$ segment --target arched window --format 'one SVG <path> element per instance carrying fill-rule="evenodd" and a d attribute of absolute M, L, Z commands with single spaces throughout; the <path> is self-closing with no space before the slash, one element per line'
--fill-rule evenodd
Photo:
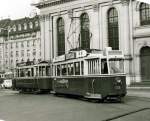
<path fill-rule="evenodd" d="M 34 28 L 33 27 L 33 23 L 31 21 L 29 24 L 30 29 Z"/>
<path fill-rule="evenodd" d="M 16 29 L 16 26 L 14 24 L 13 26 L 13 30 L 15 33 Z"/>
<path fill-rule="evenodd" d="M 119 48 L 119 33 L 118 28 L 119 30 L 118 23 L 118 13 L 116 9 L 115 8 L 111 8 L 110 10 L 109 8 L 108 15 L 108 39 L 109 43 L 108 41 L 110 48 L 111 46 L 113 50 L 118 50 Z"/>
<path fill-rule="evenodd" d="M 140 57 L 141 69 L 140 67 L 141 73 L 141 80 L 145 81 L 149 81 L 150 79 L 150 62 L 149 64 L 150 56 L 150 47 L 146 46 L 144 47 L 142 47 L 140 51 Z"/>
<path fill-rule="evenodd" d="M 36 61 L 35 57 L 33 60 L 34 64 Z"/>
<path fill-rule="evenodd" d="M 38 27 L 39 26 L 39 22 L 37 21 L 35 21 L 35 26 Z"/>
<path fill-rule="evenodd" d="M 80 17 L 81 31 L 79 47 L 82 49 L 89 50 L 90 48 L 90 37 L 89 22 L 89 17 L 87 13 L 83 13 Z"/>
<path fill-rule="evenodd" d="M 58 55 L 66 54 L 65 53 L 65 33 L 64 26 L 64 22 L 63 18 L 58 18 L 57 23 L 57 41 Z"/>
<path fill-rule="evenodd" d="M 24 62 L 24 59 L 22 57 L 21 62 Z"/>
<path fill-rule="evenodd" d="M 17 58 L 16 62 L 16 66 L 18 64 L 19 60 Z"/>
<path fill-rule="evenodd" d="M 27 25 L 28 24 L 24 23 L 24 30 L 27 30 Z"/>
<path fill-rule="evenodd" d="M 140 6 L 140 17 L 141 25 L 146 25 L 150 24 L 150 5 L 145 3 L 141 3 Z"/>
<path fill-rule="evenodd" d="M 18 24 L 18 30 L 21 31 L 22 27 L 21 29 L 21 24 Z"/>

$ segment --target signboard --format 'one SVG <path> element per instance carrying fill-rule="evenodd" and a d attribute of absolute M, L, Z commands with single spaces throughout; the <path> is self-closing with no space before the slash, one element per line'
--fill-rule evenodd
<path fill-rule="evenodd" d="M 53 63 L 54 62 L 64 61 L 65 59 L 65 55 L 60 55 L 62 56 L 58 56 L 53 59 Z"/>
<path fill-rule="evenodd" d="M 17 66 L 20 67 L 25 66 L 34 65 L 34 62 L 32 61 L 26 61 L 28 62 L 17 63 Z"/>
<path fill-rule="evenodd" d="M 65 59 L 67 60 L 76 58 L 76 53 L 75 52 L 71 52 L 67 54 L 66 53 Z"/>
<path fill-rule="evenodd" d="M 81 51 L 77 51 L 76 54 L 76 58 L 78 58 L 85 57 L 87 54 L 88 53 L 84 50 L 79 50 Z"/>
<path fill-rule="evenodd" d="M 111 50 L 113 51 L 108 51 L 108 55 L 123 55 L 122 51 L 116 50 Z"/>

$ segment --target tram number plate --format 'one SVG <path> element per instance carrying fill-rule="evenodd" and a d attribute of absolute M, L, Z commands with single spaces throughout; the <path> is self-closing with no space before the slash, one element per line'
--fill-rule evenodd
<path fill-rule="evenodd" d="M 115 90 L 116 88 L 117 90 L 121 89 L 121 86 L 115 86 Z"/>

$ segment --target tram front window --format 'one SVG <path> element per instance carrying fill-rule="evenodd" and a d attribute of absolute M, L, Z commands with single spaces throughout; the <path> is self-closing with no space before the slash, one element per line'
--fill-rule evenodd
<path fill-rule="evenodd" d="M 60 70 L 61 72 L 60 66 L 61 65 L 57 65 L 57 76 L 60 76 Z"/>
<path fill-rule="evenodd" d="M 109 60 L 110 72 L 111 74 L 118 73 L 124 73 L 124 61 L 121 59 L 111 59 Z"/>
<path fill-rule="evenodd" d="M 62 66 L 62 75 L 67 75 L 67 69 L 66 65 L 62 65 L 61 68 Z"/>
<path fill-rule="evenodd" d="M 106 59 L 102 59 L 101 62 L 101 73 L 104 74 L 108 74 L 108 68 Z"/>
<path fill-rule="evenodd" d="M 75 64 L 75 75 L 80 75 L 80 64 L 81 63 L 77 62 Z"/>
<path fill-rule="evenodd" d="M 25 77 L 25 70 L 23 69 L 21 70 L 20 71 L 20 77 Z"/>
<path fill-rule="evenodd" d="M 69 64 L 68 65 L 68 75 L 73 75 L 73 63 Z"/>
<path fill-rule="evenodd" d="M 50 66 L 47 66 L 46 69 L 46 76 L 50 76 L 51 74 Z"/>

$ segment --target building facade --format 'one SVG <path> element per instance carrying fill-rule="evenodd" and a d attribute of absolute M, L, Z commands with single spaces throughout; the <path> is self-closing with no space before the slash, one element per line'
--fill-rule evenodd
<path fill-rule="evenodd" d="M 150 81 L 150 62 L 149 64 L 150 56 L 150 5 L 133 0 L 46 0 L 44 1 L 42 0 L 38 3 L 34 5 L 40 9 L 41 38 L 42 58 L 44 60 L 50 60 L 54 57 L 66 53 L 71 49 L 79 48 L 88 50 L 91 49 L 98 49 L 102 50 L 106 47 L 110 46 L 115 50 L 123 50 L 125 57 L 125 71 L 127 75 L 127 84 L 130 84 L 131 82 Z"/>
<path fill-rule="evenodd" d="M 0 71 L 2 72 L 13 71 L 13 70 L 16 66 L 19 63 L 32 61 L 36 63 L 40 61 L 41 57 L 41 48 L 40 29 L 39 16 L 34 16 L 36 17 L 30 18 L 26 17 L 21 19 L 13 20 L 8 19 L 0 21 L 0 59 Z"/>

